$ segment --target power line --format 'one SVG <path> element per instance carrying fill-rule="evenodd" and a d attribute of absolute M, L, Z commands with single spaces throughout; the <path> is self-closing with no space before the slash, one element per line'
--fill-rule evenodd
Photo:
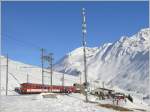
<path fill-rule="evenodd" d="M 16 83 L 20 84 L 19 80 L 14 76 L 15 75 L 9 72 L 8 73 L 18 82 Z"/>
<path fill-rule="evenodd" d="M 14 45 L 18 45 L 20 47 L 20 46 L 24 48 L 27 50 L 27 52 L 24 52 L 24 50 L 22 50 L 23 51 L 22 53 L 26 53 L 29 56 L 28 54 L 28 52 L 31 52 L 32 51 L 32 54 L 34 50 L 34 54 L 36 51 L 40 51 L 40 47 L 32 43 L 26 42 L 15 38 L 9 35 L 6 36 L 6 35 L 3 35 L 3 38 L 2 39 L 8 39 L 14 41 L 14 43 L 13 43 Z M 4 50 L 3 50 L 3 53 L 8 52 L 7 49 L 4 49 L 4 47 L 3 48 Z M 8 44 L 9 41 L 7 40 L 8 41 L 7 44 L 4 44 L 6 46 Z M 20 53 L 20 51 L 19 52 L 17 52 L 17 54 Z M 6 43 L 6 42 L 5 42 Z M 2 43 L 3 44 L 3 43 Z M 24 55 L 23 55 L 24 56 Z"/>
<path fill-rule="evenodd" d="M 40 50 L 42 48 L 32 43 L 26 42 L 28 41 L 24 41 L 14 38 L 13 36 L 7 35 L 3 35 L 2 33 L 2 37 L 4 37 L 1 39 L 9 39 L 14 41 L 21 45 L 21 46 L 28 47 L 30 46 L 31 49 L 31 47 L 36 50 Z"/>

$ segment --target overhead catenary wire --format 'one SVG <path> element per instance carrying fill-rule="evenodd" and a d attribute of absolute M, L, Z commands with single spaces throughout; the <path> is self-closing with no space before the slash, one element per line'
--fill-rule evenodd
<path fill-rule="evenodd" d="M 35 51 L 36 50 L 41 50 L 41 47 L 40 47 L 36 45 L 22 40 L 18 39 L 17 39 L 14 37 L 9 35 L 5 36 L 3 34 L 2 39 L 9 39 L 13 41 L 15 41 L 15 45 L 21 46 L 29 48 L 31 48 L 33 48 L 31 49 Z M 51 80 L 51 86 L 52 84 L 52 73 L 53 75 L 52 66 L 53 63 L 52 62 L 53 59 L 51 55 L 50 68 L 51 71 L 49 72 L 51 75 L 50 80 L 51 78 L 50 82 Z M 21 84 L 17 78 L 15 74 L 8 72 L 8 74 L 12 76 L 16 81 L 18 84 Z M 25 68 L 35 68 L 33 67 L 22 67 Z M 44 84 L 44 78 L 42 79 L 43 81 L 42 80 L 43 83 L 41 84 Z M 43 69 L 43 74 L 45 72 Z M 44 65 L 43 68 L 44 70 Z M 32 50 L 30 49 L 28 49 L 30 50 Z"/>
<path fill-rule="evenodd" d="M 8 39 L 16 42 L 15 45 L 17 44 L 17 45 L 25 47 L 31 48 L 35 50 L 40 50 L 41 48 L 41 47 L 30 42 L 25 41 L 17 39 L 13 36 L 11 36 L 7 34 L 8 35 L 4 34 L 6 35 L 2 34 L 2 39 Z"/>
<path fill-rule="evenodd" d="M 21 84 L 18 79 L 14 76 L 15 75 L 9 72 L 7 73 L 9 74 L 16 80 L 18 84 Z"/>
<path fill-rule="evenodd" d="M 15 44 L 13 45 L 17 45 L 22 47 L 29 48 L 27 49 L 28 51 L 31 50 L 38 51 L 36 50 L 41 51 L 41 47 L 39 47 L 39 46 L 32 43 L 29 43 L 29 42 L 18 39 L 17 39 L 13 36 L 11 36 L 7 34 L 3 35 L 5 34 L 2 34 L 2 39 L 8 39 L 14 41 Z M 43 75 L 43 69 L 45 68 L 41 67 L 43 68 L 42 71 L 42 84 L 44 84 L 44 80 L 43 77 L 44 73 Z M 16 79 L 13 74 L 12 76 Z M 44 54 L 44 49 L 43 52 Z M 27 66 L 27 68 L 28 68 L 28 67 Z M 32 68 L 33 68 L 33 67 L 32 66 Z"/>
<path fill-rule="evenodd" d="M 9 34 L 6 35 L 2 34 L 2 38 L 4 42 L 5 39 L 7 42 L 7 43 L 12 42 L 10 43 L 14 46 L 20 46 L 14 51 L 18 53 L 17 54 L 19 53 L 19 55 L 23 56 L 27 55 L 25 56 L 30 56 L 29 53 L 32 54 L 30 53 L 38 55 L 36 54 L 38 53 L 39 54 L 41 50 L 41 47 L 38 45 L 34 44 L 30 42 L 25 41 L 20 39 L 18 39 L 13 36 L 7 35 Z M 7 49 L 6 48 L 11 46 L 5 46 L 9 44 L 4 44 L 3 44 L 3 52 L 1 53 L 6 54 L 4 53 L 9 52 L 9 49 L 7 52 Z M 23 51 L 22 49 L 20 53 L 20 47 L 23 47 Z M 16 51 L 19 50 L 18 52 Z M 25 51 L 27 52 L 24 52 Z M 25 55 L 22 55 L 23 54 Z M 39 67 L 39 64 L 38 65 Z"/>

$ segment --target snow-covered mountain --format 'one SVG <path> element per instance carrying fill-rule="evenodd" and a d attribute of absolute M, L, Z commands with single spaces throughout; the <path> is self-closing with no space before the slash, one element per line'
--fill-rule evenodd
<path fill-rule="evenodd" d="M 118 87 L 126 90 L 140 92 L 138 93 L 148 94 L 149 82 L 149 59 L 150 37 L 150 28 L 146 28 L 141 30 L 137 33 L 131 37 L 123 36 L 117 41 L 113 43 L 107 43 L 99 47 L 91 48 L 87 48 L 87 58 L 88 76 L 88 80 L 93 81 L 105 82 L 105 85 L 114 86 L 118 86 Z M 65 55 L 60 61 L 56 63 L 54 67 L 56 71 L 62 72 L 73 75 L 77 75 L 82 74 L 82 80 L 83 78 L 83 49 L 84 48 L 80 47 Z"/>

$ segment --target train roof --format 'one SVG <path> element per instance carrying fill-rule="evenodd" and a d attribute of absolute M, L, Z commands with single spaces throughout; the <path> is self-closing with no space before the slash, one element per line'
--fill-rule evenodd
<path fill-rule="evenodd" d="M 43 84 L 35 83 L 22 83 L 19 85 L 36 85 L 43 86 Z M 44 86 L 52 86 L 50 85 L 44 84 Z M 54 86 L 63 86 L 61 85 L 51 85 Z M 71 86 L 64 86 L 67 87 L 73 87 Z"/>

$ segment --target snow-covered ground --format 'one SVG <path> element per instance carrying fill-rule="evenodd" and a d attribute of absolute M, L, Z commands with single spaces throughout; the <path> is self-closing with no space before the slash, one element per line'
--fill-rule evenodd
<path fill-rule="evenodd" d="M 83 100 L 86 98 L 82 95 L 77 93 L 78 94 L 62 95 L 57 94 L 57 98 L 44 98 L 43 99 L 42 94 L 36 95 L 21 95 L 3 96 L 1 98 L 1 106 L 0 111 L 3 112 L 117 112 L 117 111 L 99 106 L 98 103 L 87 103 Z M 141 106 L 137 106 L 128 101 L 127 101 L 126 105 L 123 106 L 133 110 L 133 112 L 142 112 L 135 109 L 143 109 L 143 107 Z M 105 101 L 105 104 L 109 104 L 111 102 L 109 101 Z M 104 101 L 100 101 L 98 102 L 104 104 Z M 92 96 L 91 101 L 93 98 L 93 102 L 95 100 Z M 147 111 L 145 112 L 149 112 L 147 107 Z"/>
<path fill-rule="evenodd" d="M 42 96 L 40 95 L 24 95 L 20 96 L 2 96 L 1 103 L 2 104 L 0 109 L 1 111 L 2 112 L 114 112 L 111 110 L 100 107 L 99 108 L 96 104 L 86 103 L 83 100 L 84 97 L 79 95 L 58 95 L 57 98 L 42 98 Z"/>

